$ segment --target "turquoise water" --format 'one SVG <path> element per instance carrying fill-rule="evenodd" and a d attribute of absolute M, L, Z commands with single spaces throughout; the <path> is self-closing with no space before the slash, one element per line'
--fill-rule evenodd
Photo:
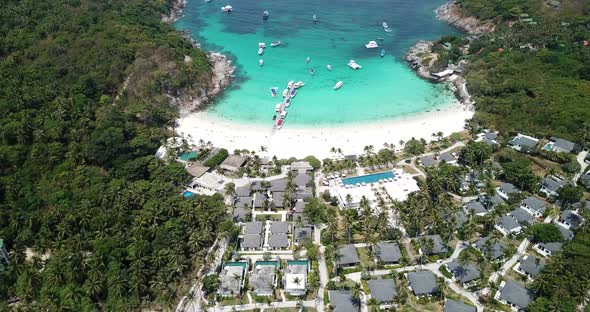
<path fill-rule="evenodd" d="M 189 191 L 184 191 L 183 193 L 183 197 L 185 198 L 189 198 L 195 195 L 195 194 Z"/>
<path fill-rule="evenodd" d="M 267 0 L 216 0 L 206 3 L 201 0 L 190 0 L 185 10 L 185 16 L 176 23 L 177 29 L 190 29 L 192 35 L 207 50 L 219 51 L 230 56 L 238 67 L 233 85 L 208 110 L 211 115 L 228 120 L 257 125 L 271 124 L 275 106 L 282 99 L 270 97 L 270 87 L 279 87 L 280 94 L 289 80 L 306 82 L 288 109 L 286 126 L 293 124 L 301 126 L 328 125 L 383 119 L 390 119 L 443 108 L 454 101 L 454 95 L 443 85 L 435 85 L 418 78 L 402 59 L 403 54 L 419 39 L 433 39 L 456 32 L 449 26 L 436 20 L 432 10 L 446 0 L 405 1 L 399 0 L 343 0 L 339 1 Z M 379 37 L 385 39 L 377 43 L 386 51 L 385 57 L 379 57 L 379 49 L 365 49 L 364 44 Z M 364 68 L 354 71 L 346 65 L 351 58 Z M 233 5 L 234 12 L 230 14 L 222 13 L 220 8 L 227 4 Z M 265 42 L 267 46 L 262 56 L 258 56 L 258 42 Z M 270 18 L 264 22 L 261 17 L 263 10 L 270 11 Z M 392 32 L 385 32 L 380 24 L 387 21 Z M 343 81 L 343 87 L 334 92 L 333 87 L 337 81 Z M 283 44 L 278 47 L 270 47 L 270 43 L 279 39 Z M 309 67 L 315 67 L 315 76 L 310 76 Z M 312 14 L 317 14 L 318 23 L 312 21 Z M 334 68 L 331 72 L 325 68 L 328 64 Z M 264 59 L 264 66 L 259 66 L 259 59 Z M 305 64 L 308 56 L 311 63 Z"/>
<path fill-rule="evenodd" d="M 395 176 L 393 172 L 389 171 L 385 172 L 384 172 L 361 176 L 342 179 L 342 183 L 345 185 L 354 185 L 358 183 L 363 183 L 363 182 L 368 184 L 377 182 L 381 179 L 385 179 L 394 178 Z"/>
<path fill-rule="evenodd" d="M 199 154 L 195 151 L 192 151 L 188 152 L 184 152 L 179 154 L 179 158 L 184 161 L 189 161 L 196 158 L 198 155 Z"/>

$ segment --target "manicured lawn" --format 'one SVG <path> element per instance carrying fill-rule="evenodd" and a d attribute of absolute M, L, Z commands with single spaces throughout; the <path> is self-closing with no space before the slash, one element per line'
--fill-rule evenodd
<path fill-rule="evenodd" d="M 248 302 L 247 296 L 245 293 L 240 300 L 239 296 L 234 299 L 235 298 L 226 297 L 222 299 L 219 303 L 222 306 L 230 306 L 235 304 L 236 305 L 247 304 Z"/>
<path fill-rule="evenodd" d="M 375 266 L 374 259 L 370 258 L 369 255 L 369 250 L 366 248 L 357 248 L 358 255 L 361 262 L 361 266 L 365 267 L 366 268 L 372 266 L 374 267 Z"/>
<path fill-rule="evenodd" d="M 257 214 L 255 220 L 258 221 L 264 221 L 268 220 L 275 221 L 281 221 L 281 214 L 263 214 L 265 215 Z"/>

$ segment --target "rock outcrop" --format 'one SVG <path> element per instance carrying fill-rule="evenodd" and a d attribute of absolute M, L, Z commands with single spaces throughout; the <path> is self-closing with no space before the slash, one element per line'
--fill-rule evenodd
<path fill-rule="evenodd" d="M 465 16 L 461 10 L 461 6 L 454 1 L 452 1 L 438 7 L 435 11 L 438 19 L 447 23 L 459 29 L 472 35 L 478 35 L 493 32 L 495 28 L 495 24 L 491 20 L 483 21 L 473 16 Z"/>

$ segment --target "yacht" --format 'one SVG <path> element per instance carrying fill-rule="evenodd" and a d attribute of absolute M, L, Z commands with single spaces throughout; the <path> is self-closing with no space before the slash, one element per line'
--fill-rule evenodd
<path fill-rule="evenodd" d="M 228 5 L 225 6 L 220 9 L 224 12 L 228 13 L 233 11 L 233 10 L 232 6 Z"/>
<path fill-rule="evenodd" d="M 287 113 L 287 112 L 288 111 L 284 110 L 280 113 L 279 117 L 280 119 L 284 119 L 286 117 Z"/>
<path fill-rule="evenodd" d="M 291 100 L 289 97 L 285 102 L 285 107 L 289 107 L 290 105 Z"/>
<path fill-rule="evenodd" d="M 262 66 L 263 66 L 264 62 L 263 59 L 260 59 L 259 61 L 259 65 Z"/>
<path fill-rule="evenodd" d="M 266 48 L 266 44 L 263 42 L 259 42 L 258 46 L 260 47 L 258 48 Z"/>
<path fill-rule="evenodd" d="M 264 11 L 262 16 L 263 20 L 267 20 L 269 16 L 269 12 L 268 11 Z"/>
<path fill-rule="evenodd" d="M 276 123 L 275 126 L 275 128 L 278 129 L 276 130 L 281 129 L 282 125 L 283 127 L 284 119 L 279 118 Z"/>
<path fill-rule="evenodd" d="M 392 31 L 389 27 L 387 23 L 384 20 L 382 23 L 382 26 L 385 32 L 390 32 Z"/>
<path fill-rule="evenodd" d="M 281 41 L 280 40 L 276 40 L 278 41 L 272 42 L 270 46 L 273 47 L 275 47 L 281 45 Z"/>
<path fill-rule="evenodd" d="M 355 70 L 362 68 L 362 66 L 361 66 L 354 61 L 356 60 L 351 60 L 346 64 L 350 67 Z"/>
<path fill-rule="evenodd" d="M 272 98 L 273 97 L 276 97 L 277 95 L 278 87 L 274 87 L 270 89 L 271 93 Z"/>
<path fill-rule="evenodd" d="M 260 55 L 262 55 L 264 50 L 262 49 L 264 48 L 259 48 L 258 53 Z"/>
<path fill-rule="evenodd" d="M 292 80 L 290 82 L 289 80 L 287 87 L 288 85 L 289 90 L 290 89 L 293 87 L 294 83 L 294 81 Z"/>
<path fill-rule="evenodd" d="M 338 81 L 334 86 L 333 89 L 336 90 L 340 88 L 341 86 L 342 88 L 343 83 L 342 81 Z"/>
<path fill-rule="evenodd" d="M 295 89 L 293 89 L 290 94 L 290 97 L 293 98 L 296 96 L 297 92 L 297 90 Z"/>
<path fill-rule="evenodd" d="M 295 88 L 299 88 L 305 85 L 306 84 L 302 81 L 299 81 L 295 83 L 293 87 Z"/>
<path fill-rule="evenodd" d="M 275 112 L 279 112 L 281 109 L 282 103 L 277 103 L 275 107 Z"/>
<path fill-rule="evenodd" d="M 326 66 L 329 71 L 333 70 L 332 69 L 331 65 L 328 65 Z"/>
<path fill-rule="evenodd" d="M 284 89 L 282 93 L 283 98 L 287 97 L 289 91 L 287 90 L 289 89 Z"/>
<path fill-rule="evenodd" d="M 378 45 L 376 41 L 369 41 L 365 46 L 367 49 L 378 48 Z"/>

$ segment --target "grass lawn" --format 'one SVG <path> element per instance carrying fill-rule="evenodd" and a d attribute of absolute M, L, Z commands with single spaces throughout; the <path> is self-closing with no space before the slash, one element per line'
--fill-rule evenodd
<path fill-rule="evenodd" d="M 238 297 L 235 298 L 235 302 L 234 299 L 234 298 L 229 297 L 225 297 L 218 303 L 222 306 L 231 306 L 235 304 L 236 305 L 246 304 L 248 303 L 248 299 L 246 295 L 244 294 L 241 299 Z"/>
<path fill-rule="evenodd" d="M 268 220 L 275 221 L 281 221 L 281 214 L 257 214 L 255 220 L 258 221 L 264 221 Z"/>
<path fill-rule="evenodd" d="M 418 172 L 413 168 L 409 166 L 404 165 L 403 167 L 402 165 L 402 170 L 407 173 L 413 175 L 413 174 L 417 174 Z"/>
<path fill-rule="evenodd" d="M 299 312 L 299 309 L 295 308 L 280 308 L 272 311 L 287 312 Z M 305 307 L 305 311 L 316 311 L 316 309 L 307 307 Z"/>
<path fill-rule="evenodd" d="M 429 311 L 434 312 L 438 312 L 443 311 L 443 306 L 442 301 L 440 302 L 430 302 L 425 304 L 421 304 L 417 302 L 412 299 L 410 299 L 401 307 L 400 311 L 416 312 Z"/>
<path fill-rule="evenodd" d="M 365 267 L 365 268 L 373 266 L 371 267 L 374 267 L 375 266 L 374 259 L 373 259 L 369 257 L 369 252 L 367 248 L 357 248 L 357 250 L 361 264 L 361 266 Z"/>

